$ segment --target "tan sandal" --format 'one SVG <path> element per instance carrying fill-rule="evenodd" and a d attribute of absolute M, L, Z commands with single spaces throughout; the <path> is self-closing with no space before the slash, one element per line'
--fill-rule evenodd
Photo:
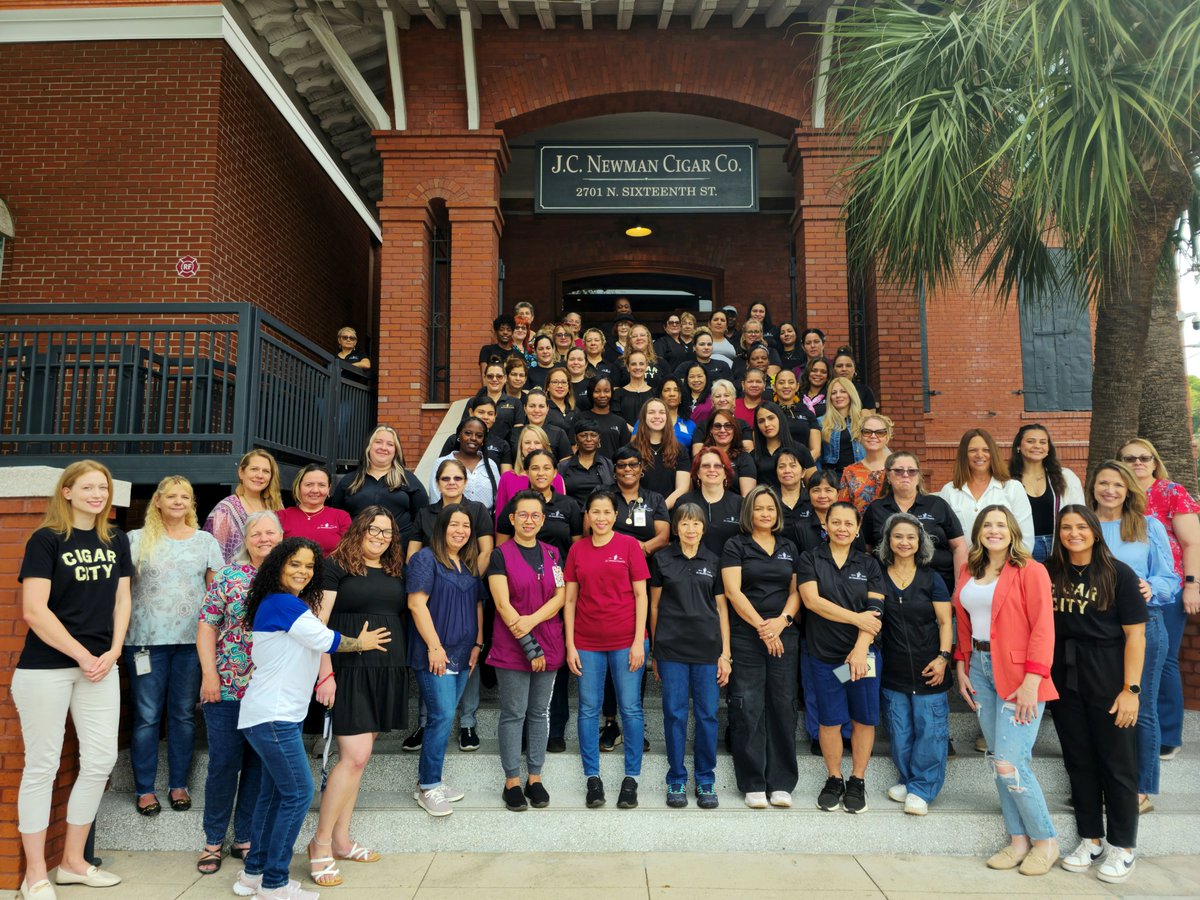
<path fill-rule="evenodd" d="M 353 842 L 350 851 L 344 855 L 335 854 L 336 859 L 364 863 L 372 863 L 380 861 L 382 857 L 380 853 L 372 849 L 360 846 L 357 842 Z"/>
<path fill-rule="evenodd" d="M 308 860 L 310 867 L 310 879 L 319 886 L 330 887 L 342 884 L 343 880 L 332 856 L 320 857 L 313 857 L 310 852 L 313 845 L 320 847 L 322 843 L 313 838 L 308 847 Z"/>

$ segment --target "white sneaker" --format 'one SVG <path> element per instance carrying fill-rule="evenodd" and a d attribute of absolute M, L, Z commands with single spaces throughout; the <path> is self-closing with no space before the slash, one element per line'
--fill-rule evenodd
<path fill-rule="evenodd" d="M 1093 865 L 1100 861 L 1104 854 L 1103 842 L 1096 844 L 1087 839 L 1083 839 L 1075 849 L 1068 855 L 1063 857 L 1060 863 L 1062 868 L 1071 872 L 1086 872 Z"/>
<path fill-rule="evenodd" d="M 1117 847 L 1110 847 L 1106 856 L 1097 873 L 1099 880 L 1109 883 L 1121 883 L 1128 879 L 1136 864 L 1136 858 L 1134 852 L 1129 852 Z"/>
<path fill-rule="evenodd" d="M 909 794 L 905 784 L 899 783 L 890 787 L 887 791 L 887 796 L 892 800 L 899 803 L 904 803 Z"/>
<path fill-rule="evenodd" d="M 908 793 L 904 802 L 904 813 L 917 816 L 925 816 L 928 812 L 928 803 L 918 796 L 912 793 Z"/>
<path fill-rule="evenodd" d="M 425 811 L 432 816 L 439 817 L 450 815 L 453 811 L 441 785 L 428 790 L 423 790 L 419 788 L 414 792 L 414 798 Z"/>
<path fill-rule="evenodd" d="M 297 880 L 290 880 L 286 885 L 272 890 L 265 890 L 260 887 L 255 896 L 256 900 L 319 900 L 319 893 L 303 889 Z"/>
<path fill-rule="evenodd" d="M 791 808 L 792 804 L 792 798 L 789 792 L 783 791 L 774 791 L 770 793 L 769 802 L 771 806 L 786 808 Z"/>
<path fill-rule="evenodd" d="M 246 873 L 245 869 L 242 869 L 232 887 L 233 893 L 239 896 L 246 897 L 254 897 L 259 891 L 262 880 L 262 874 L 251 876 Z"/>
<path fill-rule="evenodd" d="M 766 809 L 769 805 L 766 792 L 749 792 L 745 794 L 745 805 L 750 808 L 755 809 Z"/>
<path fill-rule="evenodd" d="M 454 787 L 443 781 L 440 786 L 440 788 L 447 801 L 452 802 L 457 802 L 465 798 L 465 794 L 461 789 Z"/>

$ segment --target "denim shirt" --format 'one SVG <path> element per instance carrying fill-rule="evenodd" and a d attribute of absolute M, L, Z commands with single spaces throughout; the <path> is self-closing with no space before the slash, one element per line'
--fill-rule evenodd
<path fill-rule="evenodd" d="M 844 430 L 832 432 L 830 440 L 823 445 L 820 459 L 821 467 L 825 468 L 836 466 L 840 457 L 840 444 Z M 861 443 L 856 440 L 852 442 L 855 463 L 865 458 L 865 449 Z"/>

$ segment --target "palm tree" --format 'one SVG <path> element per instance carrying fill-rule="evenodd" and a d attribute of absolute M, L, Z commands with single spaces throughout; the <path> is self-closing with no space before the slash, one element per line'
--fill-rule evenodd
<path fill-rule="evenodd" d="M 881 0 L 857 6 L 831 26 L 830 94 L 837 117 L 855 141 L 858 161 L 847 170 L 847 241 L 850 260 L 902 285 L 925 283 L 931 293 L 965 267 L 978 266 L 981 284 L 1005 299 L 1021 282 L 1041 290 L 1056 278 L 1047 243 L 1065 248 L 1069 275 L 1085 285 L 1096 312 L 1089 469 L 1138 430 L 1143 394 L 1145 340 L 1150 326 L 1156 274 L 1168 236 L 1193 197 L 1200 136 L 1200 0 L 981 0 L 916 4 Z M 1171 424 L 1185 443 L 1168 442 L 1173 455 L 1189 445 L 1186 416 Z M 1173 473 L 1192 471 L 1191 459 L 1169 459 Z M 1181 353 L 1172 376 L 1184 390 Z"/>

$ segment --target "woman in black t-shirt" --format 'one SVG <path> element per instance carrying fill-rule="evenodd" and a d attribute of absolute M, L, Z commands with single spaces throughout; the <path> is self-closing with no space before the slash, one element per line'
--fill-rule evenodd
<path fill-rule="evenodd" d="M 632 432 L 630 427 L 621 416 L 613 411 L 611 406 L 614 390 L 612 378 L 606 375 L 598 375 L 590 384 L 591 411 L 590 416 L 597 424 L 600 436 L 600 452 L 610 460 L 614 457 L 617 450 L 629 443 Z"/>
<path fill-rule="evenodd" d="M 758 486 L 744 499 L 740 533 L 726 544 L 721 561 L 725 594 L 736 615 L 731 617 L 730 638 L 734 664 L 728 699 L 731 739 L 738 789 L 744 793 L 746 805 L 757 810 L 771 805 L 789 807 L 798 775 L 795 741 L 798 632 L 792 625 L 800 606 L 795 572 L 799 550 L 783 533 L 783 513 L 777 495 L 767 486 Z"/>
<path fill-rule="evenodd" d="M 617 452 L 614 462 L 616 489 L 614 493 L 617 501 L 614 531 L 631 536 L 637 540 L 647 558 L 668 545 L 670 537 L 670 523 L 666 505 L 662 495 L 643 486 L 643 463 L 638 451 L 631 446 L 627 446 Z"/>
<path fill-rule="evenodd" d="M 120 703 L 118 666 L 131 611 L 132 562 L 127 536 L 107 522 L 112 503 L 112 479 L 107 467 L 88 459 L 67 465 L 57 483 L 40 528 L 29 538 L 18 578 L 22 585 L 22 610 L 29 627 L 11 684 L 11 694 L 19 714 L 25 750 L 24 768 L 17 796 L 18 826 L 25 856 L 24 895 L 52 896 L 45 859 L 45 843 L 51 815 L 51 797 L 60 762 L 67 713 L 70 708 L 79 742 L 78 772 L 71 790 L 69 809 L 76 822 L 67 822 L 65 842 L 57 877 L 57 884 L 85 883 L 102 888 L 120 883 L 121 877 L 91 866 L 84 856 L 84 847 L 117 755 Z"/>
<path fill-rule="evenodd" d="M 672 508 L 678 497 L 687 491 L 689 482 L 690 455 L 687 448 L 679 444 L 669 419 L 669 413 L 663 400 L 653 398 L 646 402 L 638 415 L 636 431 L 628 445 L 637 451 L 643 462 L 643 484 L 649 489 L 663 496 L 668 509 Z"/>
<path fill-rule="evenodd" d="M 719 557 L 728 541 L 740 533 L 742 497 L 731 489 L 736 483 L 736 478 L 732 465 L 723 451 L 715 447 L 706 447 L 694 458 L 691 469 L 691 482 L 693 489 L 680 497 L 676 505 L 687 503 L 694 504 L 705 513 L 705 526 L 702 542 L 706 548 Z"/>
<path fill-rule="evenodd" d="M 619 390 L 613 404 L 616 412 L 632 427 L 638 421 L 641 408 L 654 394 L 653 385 L 647 381 L 648 361 L 647 355 L 643 351 L 630 349 L 623 358 L 626 374 L 625 384 Z"/>
<path fill-rule="evenodd" d="M 698 446 L 706 449 L 710 447 L 720 448 L 729 460 L 735 471 L 736 481 L 734 488 L 742 497 L 747 496 L 758 481 L 756 467 L 751 454 L 745 451 L 742 439 L 743 424 L 730 410 L 716 410 L 710 415 L 704 428 L 704 434 L 701 439 L 698 429 L 693 441 L 699 440 Z"/>
<path fill-rule="evenodd" d="M 1055 647 L 1051 678 L 1059 690 L 1059 699 L 1048 704 L 1062 748 L 1063 762 L 1068 773 L 1080 845 L 1061 862 L 1068 871 L 1085 872 L 1104 855 L 1104 839 L 1110 847 L 1097 873 L 1100 881 L 1122 883 L 1133 870 L 1138 824 L 1138 755 L 1136 734 L 1141 676 L 1144 661 L 1147 608 L 1141 594 L 1137 574 L 1108 551 L 1096 514 L 1083 505 L 1067 505 L 1061 509 L 1053 548 L 1046 565 L 1051 578 L 1054 609 Z"/>
<path fill-rule="evenodd" d="M 653 646 L 652 666 L 661 683 L 668 767 L 667 780 L 667 805 L 674 808 L 687 806 L 685 755 L 689 697 L 696 719 L 693 760 L 697 805 L 704 810 L 718 807 L 715 774 L 719 688 L 727 683 L 732 669 L 728 612 L 721 581 L 718 557 L 701 545 L 706 523 L 703 510 L 694 504 L 679 503 L 671 522 L 679 541 L 656 554 L 651 563 L 649 620 Z"/>
<path fill-rule="evenodd" d="M 775 467 L 776 456 L 782 450 L 791 450 L 801 459 L 806 475 L 817 467 L 806 446 L 795 446 L 786 423 L 785 412 L 776 404 L 766 400 L 755 410 L 754 443 L 753 459 L 759 483 L 766 484 L 778 490 L 779 486 L 776 476 Z"/>
<path fill-rule="evenodd" d="M 891 755 L 901 780 L 887 791 L 890 799 L 904 803 L 905 813 L 923 816 L 944 785 L 949 741 L 949 689 L 953 680 L 947 675 L 953 641 L 952 604 L 946 584 L 929 565 L 933 557 L 933 544 L 917 518 L 907 513 L 896 513 L 886 520 L 876 553 L 885 571 L 884 628 L 882 632 L 882 668 L 881 679 L 883 707 L 891 739 Z"/>
<path fill-rule="evenodd" d="M 364 450 L 359 469 L 340 478 L 327 505 L 344 510 L 354 517 L 367 507 L 374 505 L 383 506 L 394 517 L 405 547 L 415 531 L 415 520 L 420 510 L 429 505 L 428 495 L 413 472 L 406 468 L 402 446 L 397 431 L 390 426 L 380 425 L 372 433 Z"/>

